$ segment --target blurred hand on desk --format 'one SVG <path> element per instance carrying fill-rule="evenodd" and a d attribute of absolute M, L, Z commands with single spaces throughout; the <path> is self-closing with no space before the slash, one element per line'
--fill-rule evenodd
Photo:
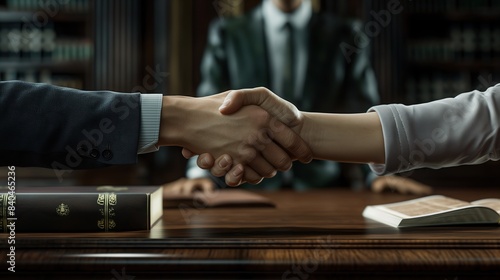
<path fill-rule="evenodd" d="M 198 191 L 205 192 L 212 192 L 215 188 L 215 184 L 209 179 L 203 178 L 197 179 L 193 179 L 181 178 L 177 180 L 169 183 L 163 184 L 163 191 L 165 196 L 172 195 L 181 195 L 185 194 L 188 195 Z"/>
<path fill-rule="evenodd" d="M 371 187 L 371 191 L 378 193 L 391 192 L 396 193 L 420 195 L 430 195 L 434 190 L 429 186 L 408 178 L 397 176 L 389 175 L 387 176 L 381 176 L 373 180 Z M 177 180 L 163 185 L 164 193 L 167 196 L 171 195 L 175 196 L 180 195 L 188 195 L 198 191 L 208 193 L 214 191 L 216 186 L 212 180 L 208 178 L 201 178 L 193 179 L 181 178 Z"/>

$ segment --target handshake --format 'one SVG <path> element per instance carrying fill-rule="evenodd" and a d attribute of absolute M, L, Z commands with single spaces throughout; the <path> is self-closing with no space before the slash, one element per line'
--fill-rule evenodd
<path fill-rule="evenodd" d="M 202 169 L 209 169 L 214 176 L 225 176 L 226 183 L 232 187 L 246 182 L 257 184 L 264 178 L 273 177 L 279 171 L 285 171 L 291 168 L 293 161 L 298 160 L 306 164 L 313 159 L 323 159 L 350 162 L 364 162 L 384 163 L 384 144 L 380 122 L 376 113 L 371 113 L 344 115 L 300 112 L 293 104 L 284 100 L 265 88 L 256 88 L 230 91 L 207 97 L 199 98 L 172 96 L 163 98 L 159 145 L 166 146 L 180 146 L 184 148 L 182 154 L 187 158 L 200 154 L 197 163 Z"/>

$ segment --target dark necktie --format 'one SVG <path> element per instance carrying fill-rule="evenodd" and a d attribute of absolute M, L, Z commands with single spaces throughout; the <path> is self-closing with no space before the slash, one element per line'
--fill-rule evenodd
<path fill-rule="evenodd" d="M 285 43 L 283 53 L 284 57 L 283 62 L 284 62 L 283 69 L 283 75 L 282 88 L 281 96 L 285 99 L 295 104 L 295 98 L 294 100 L 295 92 L 294 88 L 295 82 L 294 76 L 295 72 L 295 65 L 294 40 L 293 27 L 291 23 L 287 22 L 284 27 Z M 292 186 L 293 176 L 291 170 L 283 173 L 282 188 L 289 188 Z"/>
<path fill-rule="evenodd" d="M 283 51 L 284 59 L 283 71 L 282 92 L 282 97 L 293 103 L 294 103 L 295 89 L 294 90 L 295 80 L 294 76 L 295 72 L 295 68 L 294 37 L 293 25 L 289 22 L 287 22 L 284 27 L 285 41 L 285 46 Z"/>

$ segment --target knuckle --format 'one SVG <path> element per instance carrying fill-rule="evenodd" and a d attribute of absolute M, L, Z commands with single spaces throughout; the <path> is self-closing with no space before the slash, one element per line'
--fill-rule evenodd
<path fill-rule="evenodd" d="M 267 125 L 271 118 L 271 114 L 268 112 L 262 109 L 260 109 L 255 111 L 254 116 L 253 116 L 259 125 Z"/>
<path fill-rule="evenodd" d="M 270 178 L 274 177 L 276 170 L 274 168 L 270 167 L 266 169 L 261 175 L 265 178 Z"/>
<path fill-rule="evenodd" d="M 212 168 L 211 171 L 212 175 L 217 176 L 215 177 L 220 177 L 226 174 L 226 172 L 225 171 L 218 168 Z"/>
<path fill-rule="evenodd" d="M 292 162 L 291 158 L 285 155 L 281 156 L 280 156 L 276 162 L 276 166 L 280 171 L 284 171 L 288 170 L 292 163 Z"/>
<path fill-rule="evenodd" d="M 245 151 L 241 153 L 241 157 L 240 162 L 244 163 L 248 163 L 252 161 L 256 158 L 258 153 L 257 152 L 254 148 L 248 147 Z"/>

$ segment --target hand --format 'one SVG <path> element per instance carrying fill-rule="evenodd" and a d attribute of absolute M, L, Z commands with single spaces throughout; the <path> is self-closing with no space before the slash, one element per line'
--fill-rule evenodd
<path fill-rule="evenodd" d="M 432 187 L 429 186 L 408 178 L 397 176 L 390 175 L 386 176 L 382 176 L 375 179 L 372 183 L 371 188 L 373 192 L 380 193 L 385 191 L 389 191 L 394 192 L 405 194 L 428 195 L 432 193 L 433 191 Z"/>
<path fill-rule="evenodd" d="M 281 98 L 266 88 L 262 87 L 256 87 L 258 88 L 249 89 L 233 90 L 228 93 L 219 109 L 222 114 L 228 115 L 238 111 L 241 107 L 249 105 L 255 105 L 261 107 L 284 124 L 299 131 L 303 124 L 303 115 L 293 104 Z M 305 163 L 309 163 L 312 159 L 311 155 L 307 155 L 309 156 L 299 160 Z"/>
<path fill-rule="evenodd" d="M 204 193 L 211 192 L 215 189 L 215 186 L 211 179 L 205 178 L 201 178 L 193 179 L 181 178 L 177 180 L 163 185 L 163 191 L 165 196 L 172 195 L 181 195 L 183 194 L 188 195 L 198 191 L 200 191 Z"/>
<path fill-rule="evenodd" d="M 194 154 L 209 153 L 216 157 L 220 157 L 225 154 L 229 155 L 231 162 L 235 166 L 232 170 L 239 176 L 252 183 L 259 183 L 263 177 L 271 177 L 275 175 L 277 170 L 288 170 L 291 166 L 291 157 L 282 149 L 292 148 L 296 157 L 303 158 L 311 153 L 308 147 L 297 134 L 277 120 L 271 117 L 269 113 L 257 106 L 246 106 L 236 113 L 229 116 L 224 116 L 217 110 L 228 92 L 220 94 L 202 98 L 176 97 L 164 97 L 159 145 L 175 145 L 184 147 Z"/>
<path fill-rule="evenodd" d="M 384 140 L 380 118 L 376 112 L 353 114 L 336 114 L 300 112 L 292 105 L 263 88 L 254 89 L 234 91 L 228 95 L 224 104 L 220 109 L 222 113 L 231 113 L 245 105 L 257 104 L 294 129 L 308 146 L 311 152 L 310 158 L 339 161 L 339 162 L 370 163 L 385 164 L 385 151 Z M 206 164 L 201 167 L 210 168 L 212 172 L 219 171 L 219 167 L 211 165 L 215 162 L 211 155 L 206 155 L 202 158 Z M 226 176 L 226 180 L 237 180 L 241 175 L 236 170 L 242 167 L 237 165 Z M 290 152 L 295 151 L 293 147 L 284 147 Z"/>
<path fill-rule="evenodd" d="M 267 89 L 260 87 L 260 88 L 237 90 L 232 91 L 227 94 L 224 102 L 219 109 L 224 114 L 232 114 L 244 106 L 251 105 L 257 105 L 264 109 L 280 121 L 291 128 L 293 128 L 295 132 L 300 133 L 303 123 L 303 118 L 301 112 L 291 103 L 282 99 Z M 216 176 L 221 176 L 227 173 L 226 178 L 226 183 L 233 185 L 237 182 L 242 182 L 246 179 L 242 177 L 243 166 L 235 163 L 235 166 L 229 171 L 231 159 L 228 155 L 219 158 L 215 161 L 212 155 L 208 154 L 202 154 L 198 160 L 198 164 L 201 168 L 208 169 Z M 280 142 L 281 146 L 285 148 L 300 161 L 307 163 L 312 160 L 312 154 L 308 146 L 302 140 L 298 141 L 293 138 L 284 138 L 285 142 Z M 196 154 L 186 149 L 183 149 L 183 155 L 188 158 Z M 225 164 L 220 165 L 221 162 Z"/>

